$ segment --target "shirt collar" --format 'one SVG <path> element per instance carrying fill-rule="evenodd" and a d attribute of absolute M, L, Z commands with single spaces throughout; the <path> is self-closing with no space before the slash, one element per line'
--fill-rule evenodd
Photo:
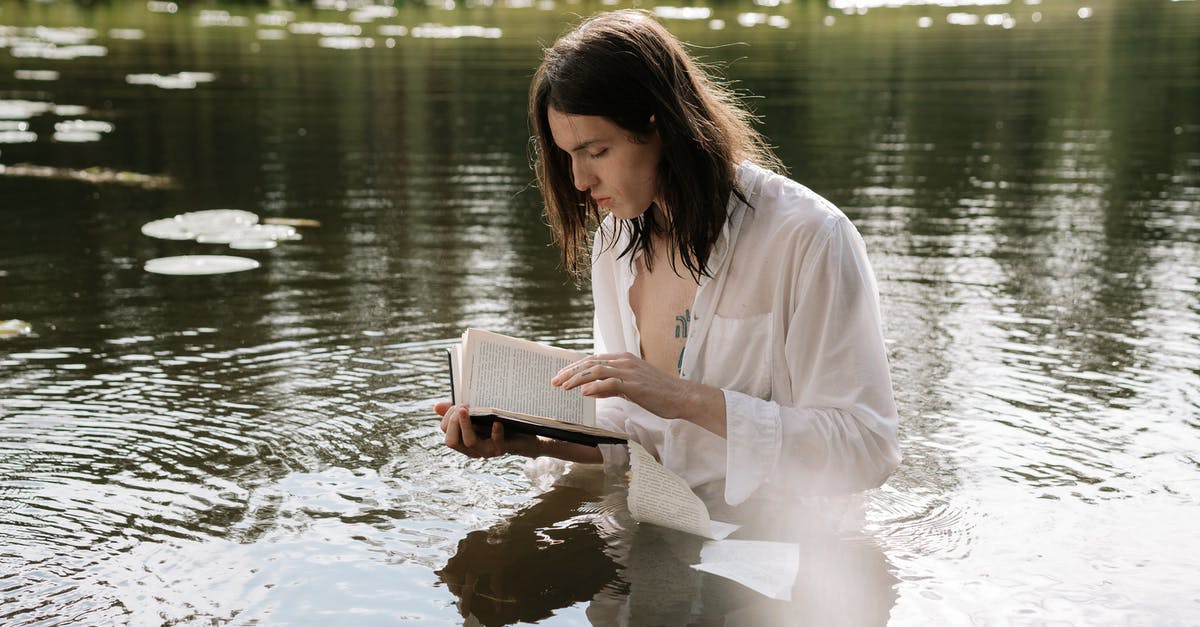
<path fill-rule="evenodd" d="M 729 252 L 734 246 L 748 206 L 735 194 L 731 193 L 727 206 L 727 217 L 717 241 L 714 245 L 708 260 L 708 267 L 710 271 L 707 276 L 702 276 L 699 285 L 703 286 L 722 271 L 726 263 Z M 757 169 L 749 162 L 744 162 L 738 166 L 736 176 L 738 188 L 747 200 L 752 200 L 757 190 Z"/>
<path fill-rule="evenodd" d="M 729 253 L 735 243 L 748 207 L 736 194 L 731 193 L 727 205 L 727 217 L 707 262 L 710 272 L 700 277 L 699 286 L 703 286 L 722 271 Z M 752 201 L 757 192 L 761 169 L 747 160 L 738 165 L 736 172 L 736 184 L 747 201 Z M 616 219 L 611 214 L 605 218 L 612 221 L 612 228 L 619 233 L 616 247 L 623 247 L 628 237 L 628 232 L 624 230 Z M 640 249 L 633 251 L 629 266 L 631 278 L 636 275 L 636 262 L 644 252 Z"/>

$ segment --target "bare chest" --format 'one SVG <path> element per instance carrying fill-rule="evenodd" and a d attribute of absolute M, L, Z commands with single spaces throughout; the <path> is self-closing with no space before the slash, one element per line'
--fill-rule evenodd
<path fill-rule="evenodd" d="M 647 271 L 640 258 L 638 262 L 638 273 L 630 290 L 629 296 L 640 338 L 642 358 L 664 373 L 678 376 L 691 320 L 691 311 L 695 298 L 697 285 L 690 275 L 684 272 L 682 278 L 673 271 L 669 262 L 665 258 L 654 261 L 653 271 Z"/>

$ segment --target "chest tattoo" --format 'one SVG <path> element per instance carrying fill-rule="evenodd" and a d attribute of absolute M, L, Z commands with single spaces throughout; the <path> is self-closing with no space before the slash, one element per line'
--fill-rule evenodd
<path fill-rule="evenodd" d="M 675 338 L 686 340 L 688 336 L 688 329 L 691 319 L 690 309 L 685 309 L 684 314 L 675 316 L 676 323 L 675 328 Z M 677 371 L 682 369 L 682 363 L 686 344 L 680 351 L 677 363 Z"/>

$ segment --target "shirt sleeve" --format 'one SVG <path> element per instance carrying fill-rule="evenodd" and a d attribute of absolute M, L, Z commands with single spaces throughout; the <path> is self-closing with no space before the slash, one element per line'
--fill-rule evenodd
<path fill-rule="evenodd" d="M 840 216 L 827 224 L 828 235 L 800 261 L 795 271 L 784 331 L 783 350 L 793 403 L 783 404 L 724 389 L 727 420 L 727 455 L 726 502 L 735 506 L 761 490 L 783 498 L 863 491 L 880 485 L 899 463 L 898 424 L 880 318 L 877 288 L 861 237 L 847 219 Z"/>

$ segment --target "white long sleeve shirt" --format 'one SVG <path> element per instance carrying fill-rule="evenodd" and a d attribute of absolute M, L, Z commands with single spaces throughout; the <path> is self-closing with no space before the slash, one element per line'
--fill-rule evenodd
<path fill-rule="evenodd" d="M 726 439 L 685 420 L 665 420 L 621 398 L 599 400 L 597 418 L 599 425 L 628 434 L 695 489 L 711 492 L 724 482 L 724 499 L 729 505 L 812 496 L 852 493 L 880 485 L 899 463 L 898 424 L 881 324 L 876 283 L 860 234 L 840 210 L 808 188 L 747 162 L 738 167 L 739 185 L 751 206 L 731 197 L 729 217 L 708 261 L 712 276 L 700 279 L 680 372 L 681 377 L 723 389 L 727 419 Z M 627 352 L 641 356 L 639 333 L 629 299 L 637 264 L 618 256 L 629 234 L 621 228 L 616 246 L 601 245 L 613 237 L 616 221 L 610 215 L 599 228 L 593 251 L 592 282 L 597 353 Z M 625 447 L 601 446 L 607 466 L 625 464 Z"/>

